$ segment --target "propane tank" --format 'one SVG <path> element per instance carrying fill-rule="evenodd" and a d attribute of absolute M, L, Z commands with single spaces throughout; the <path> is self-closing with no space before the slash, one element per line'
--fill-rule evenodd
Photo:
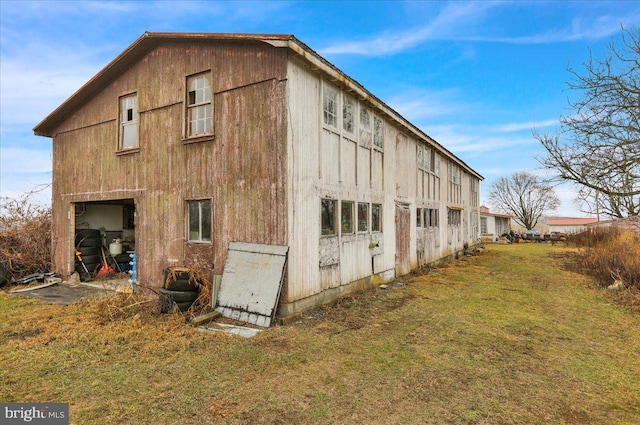
<path fill-rule="evenodd" d="M 113 241 L 109 246 L 109 251 L 112 256 L 114 256 L 122 254 L 122 245 L 121 240 L 118 238 L 113 240 Z"/>

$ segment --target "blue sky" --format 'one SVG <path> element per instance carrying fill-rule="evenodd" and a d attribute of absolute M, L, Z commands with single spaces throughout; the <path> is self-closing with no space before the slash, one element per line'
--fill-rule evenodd
<path fill-rule="evenodd" d="M 216 32 L 293 34 L 470 165 L 487 179 L 482 183 L 482 201 L 492 180 L 523 169 L 542 173 L 534 157 L 542 153 L 541 146 L 530 134 L 534 125 L 540 132 L 555 132 L 560 115 L 567 114 L 567 66 L 580 69 L 590 52 L 601 58 L 608 43 L 620 37 L 620 25 L 627 27 L 640 24 L 640 1 L 434 1 L 344 1 L 228 2 L 164 1 L 116 2 L 45 1 L 37 2 L 0 0 L 0 195 L 15 197 L 51 180 L 51 139 L 33 136 L 32 128 L 144 32 Z M 579 216 L 570 185 L 557 188 L 563 204 L 556 215 Z M 37 198 L 46 203 L 50 197 L 50 191 L 44 191 Z"/>

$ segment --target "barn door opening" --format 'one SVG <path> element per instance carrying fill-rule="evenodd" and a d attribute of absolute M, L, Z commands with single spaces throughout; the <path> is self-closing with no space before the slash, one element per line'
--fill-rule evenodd
<path fill-rule="evenodd" d="M 136 247 L 135 218 L 135 199 L 119 199 L 106 201 L 80 202 L 74 204 L 75 222 L 73 237 L 75 268 L 83 281 L 91 281 L 99 278 L 103 279 L 116 278 L 124 279 L 131 268 L 130 264 L 131 259 L 130 254 L 135 252 Z"/>
<path fill-rule="evenodd" d="M 396 276 L 402 276 L 407 274 L 411 271 L 410 256 L 410 238 L 411 216 L 411 211 L 409 205 L 401 204 L 396 204 L 395 214 L 396 234 L 396 245 L 395 266 Z"/>

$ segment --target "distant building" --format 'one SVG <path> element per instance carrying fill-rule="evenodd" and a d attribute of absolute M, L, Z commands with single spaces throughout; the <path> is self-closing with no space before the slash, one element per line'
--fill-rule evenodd
<path fill-rule="evenodd" d="M 593 224 L 598 222 L 597 218 L 579 218 L 557 217 L 546 217 L 546 223 L 549 233 L 556 232 L 570 234 L 578 233 L 586 230 L 588 225 Z"/>
<path fill-rule="evenodd" d="M 488 207 L 484 206 L 480 206 L 480 223 L 481 233 L 484 240 L 495 241 L 495 238 L 510 231 L 511 216 L 507 214 L 491 213 Z"/>
<path fill-rule="evenodd" d="M 604 228 L 611 227 L 629 229 L 633 229 L 640 232 L 640 216 L 625 217 L 627 218 L 606 220 L 588 224 L 586 226 L 587 230 L 591 231 L 597 228 Z"/>

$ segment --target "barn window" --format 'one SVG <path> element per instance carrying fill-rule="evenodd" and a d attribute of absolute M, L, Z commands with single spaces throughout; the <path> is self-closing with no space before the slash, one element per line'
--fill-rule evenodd
<path fill-rule="evenodd" d="M 212 226 L 212 219 L 211 200 L 201 200 L 197 201 L 188 201 L 188 240 L 194 242 L 211 242 Z"/>
<path fill-rule="evenodd" d="M 367 232 L 369 227 L 369 205 L 365 203 L 358 203 L 357 207 L 358 211 L 358 232 Z"/>
<path fill-rule="evenodd" d="M 351 136 L 355 136 L 355 129 L 356 109 L 356 105 L 355 101 L 351 98 L 345 95 L 343 99 L 343 128 L 344 132 Z"/>
<path fill-rule="evenodd" d="M 338 128 L 338 91 L 334 88 L 326 84 L 325 84 L 323 88 L 323 119 L 325 124 L 334 128 Z"/>
<path fill-rule="evenodd" d="M 439 210 L 437 209 L 425 209 L 425 218 L 424 223 L 425 227 L 433 228 L 435 227 L 439 227 Z"/>
<path fill-rule="evenodd" d="M 354 203 L 350 201 L 342 201 L 341 206 L 341 234 L 350 234 L 354 233 L 353 214 L 354 207 Z"/>
<path fill-rule="evenodd" d="M 335 235 L 336 233 L 335 219 L 336 215 L 336 201 L 329 199 L 321 199 L 321 235 Z"/>
<path fill-rule="evenodd" d="M 461 211 L 456 209 L 448 209 L 448 225 L 453 226 L 459 226 L 461 223 Z"/>
<path fill-rule="evenodd" d="M 383 132 L 384 128 L 383 121 L 380 117 L 374 116 L 373 122 L 374 126 L 374 132 L 373 143 L 376 148 L 382 149 L 383 147 L 384 136 Z"/>
<path fill-rule="evenodd" d="M 192 76 L 187 78 L 187 137 L 200 136 L 212 133 L 212 98 L 210 82 L 210 72 Z"/>
<path fill-rule="evenodd" d="M 416 213 L 416 226 L 419 228 L 423 227 L 423 209 L 421 208 L 417 208 Z"/>
<path fill-rule="evenodd" d="M 359 131 L 360 145 L 366 148 L 371 148 L 372 142 L 371 119 L 371 114 L 369 110 L 363 107 L 360 109 L 359 120 Z"/>
<path fill-rule="evenodd" d="M 371 230 L 374 232 L 379 232 L 383 229 L 381 227 L 382 219 L 382 206 L 379 204 L 372 204 L 371 209 Z"/>
<path fill-rule="evenodd" d="M 119 143 L 119 149 L 122 150 L 138 147 L 138 118 L 137 95 L 134 93 L 120 98 L 120 109 L 119 118 L 120 122 Z"/>

